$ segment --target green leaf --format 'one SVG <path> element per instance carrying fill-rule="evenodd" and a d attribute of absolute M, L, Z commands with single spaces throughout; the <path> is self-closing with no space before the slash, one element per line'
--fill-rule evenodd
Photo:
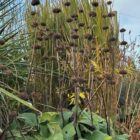
<path fill-rule="evenodd" d="M 129 139 L 129 135 L 125 134 L 121 135 L 117 135 L 115 136 L 115 140 L 128 140 Z"/>
<path fill-rule="evenodd" d="M 53 135 L 48 138 L 47 140 L 64 140 L 63 135 L 62 133 L 57 133 Z"/>
<path fill-rule="evenodd" d="M 59 113 L 53 112 L 44 112 L 46 113 L 42 113 L 42 114 L 39 118 L 40 123 L 47 122 L 45 121 L 51 122 L 49 121 L 55 120 L 55 119 L 58 114 Z"/>
<path fill-rule="evenodd" d="M 73 138 L 73 137 L 76 133 L 75 129 L 73 125 L 73 123 L 70 123 L 66 125 L 63 129 L 63 131 L 64 139 L 68 140 L 72 138 Z"/>
<path fill-rule="evenodd" d="M 54 122 L 50 122 L 49 124 L 48 122 L 48 127 L 51 133 L 52 134 L 62 132 L 62 130 L 59 125 L 58 123 Z"/>
<path fill-rule="evenodd" d="M 97 130 L 95 131 L 91 134 L 86 135 L 86 137 L 84 137 L 88 140 L 112 140 L 112 137 L 107 135 L 108 134 L 103 133 L 100 131 Z"/>
<path fill-rule="evenodd" d="M 32 127 L 37 126 L 37 118 L 35 114 L 33 113 L 21 113 L 23 114 L 19 114 L 17 118 L 20 119 L 24 120 L 24 122 Z"/>
<path fill-rule="evenodd" d="M 41 111 L 40 111 L 34 107 L 33 106 L 32 104 L 28 102 L 21 99 L 8 91 L 4 90 L 6 89 L 0 88 L 0 92 L 5 95 L 13 99 L 26 106 L 31 109 L 40 113 L 41 115 Z"/>

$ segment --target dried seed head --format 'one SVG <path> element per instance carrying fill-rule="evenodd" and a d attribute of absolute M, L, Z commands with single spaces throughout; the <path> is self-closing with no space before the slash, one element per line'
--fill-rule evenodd
<path fill-rule="evenodd" d="M 119 30 L 121 31 L 119 32 L 125 32 L 127 30 L 123 28 Z"/>
<path fill-rule="evenodd" d="M 40 25 L 44 27 L 46 26 L 46 23 L 45 22 L 41 22 Z"/>
<path fill-rule="evenodd" d="M 104 30 L 108 30 L 110 28 L 107 26 L 103 26 L 102 30 L 103 29 Z"/>
<path fill-rule="evenodd" d="M 108 73 L 105 73 L 104 76 L 107 80 L 112 80 L 113 78 L 112 74 Z"/>
<path fill-rule="evenodd" d="M 103 18 L 107 18 L 109 16 L 107 14 L 103 14 L 102 16 Z"/>
<path fill-rule="evenodd" d="M 84 11 L 81 7 L 79 10 L 79 13 L 83 13 Z"/>
<path fill-rule="evenodd" d="M 4 39 L 0 39 L 0 45 L 4 45 L 5 44 L 5 40 Z"/>
<path fill-rule="evenodd" d="M 67 20 L 66 18 L 66 22 L 70 23 L 74 21 L 73 20 L 72 18 L 68 18 Z"/>
<path fill-rule="evenodd" d="M 86 39 L 90 41 L 93 39 L 93 35 L 89 33 L 87 33 L 84 35 L 85 39 Z"/>
<path fill-rule="evenodd" d="M 116 39 L 115 37 L 111 37 L 109 40 L 109 42 L 113 42 L 117 40 Z"/>
<path fill-rule="evenodd" d="M 96 12 L 92 11 L 89 13 L 90 18 L 91 17 L 96 17 L 97 16 Z"/>
<path fill-rule="evenodd" d="M 2 64 L 0 64 L 0 70 L 5 70 L 6 68 L 6 66 Z"/>
<path fill-rule="evenodd" d="M 80 27 L 84 27 L 85 23 L 82 22 L 77 25 Z"/>
<path fill-rule="evenodd" d="M 97 7 L 99 6 L 99 3 L 97 2 L 92 2 L 92 4 L 91 2 L 92 6 Z"/>
<path fill-rule="evenodd" d="M 13 121 L 14 119 L 14 117 L 15 119 L 18 114 L 17 111 L 10 111 L 9 113 L 9 117 L 10 121 Z"/>
<path fill-rule="evenodd" d="M 45 40 L 49 40 L 49 38 L 46 34 L 45 36 L 43 36 L 44 41 Z"/>
<path fill-rule="evenodd" d="M 122 75 L 126 75 L 127 73 L 127 71 L 125 70 L 121 70 L 118 72 Z"/>
<path fill-rule="evenodd" d="M 71 17 L 72 19 L 77 20 L 78 19 L 78 15 L 76 14 L 72 14 Z"/>
<path fill-rule="evenodd" d="M 68 1 L 63 4 L 68 7 L 72 4 Z"/>
<path fill-rule="evenodd" d="M 97 80 L 101 81 L 102 79 L 103 81 L 103 76 L 102 75 L 98 75 L 97 78 Z"/>
<path fill-rule="evenodd" d="M 107 1 L 107 4 L 110 5 L 112 4 L 112 1 Z"/>
<path fill-rule="evenodd" d="M 40 45 L 36 44 L 31 47 L 34 49 L 41 49 L 43 47 Z"/>
<path fill-rule="evenodd" d="M 40 35 L 39 34 L 36 38 L 38 39 L 36 40 L 42 41 L 43 39 L 44 38 Z"/>
<path fill-rule="evenodd" d="M 22 100 L 28 101 L 29 100 L 29 96 L 26 92 L 22 92 L 19 94 L 19 98 L 24 99 Z"/>
<path fill-rule="evenodd" d="M 31 15 L 33 16 L 37 13 L 35 11 L 31 11 Z"/>
<path fill-rule="evenodd" d="M 38 0 L 32 0 L 31 4 L 32 6 L 36 6 L 40 4 L 40 1 Z"/>
<path fill-rule="evenodd" d="M 54 8 L 53 11 L 53 13 L 57 14 L 61 12 L 61 9 L 59 8 Z"/>
<path fill-rule="evenodd" d="M 79 35 L 78 34 L 74 34 L 74 32 L 71 36 L 72 39 L 78 39 L 79 37 Z"/>
<path fill-rule="evenodd" d="M 38 23 L 37 22 L 33 22 L 32 25 L 33 29 L 34 28 L 38 27 Z"/>
<path fill-rule="evenodd" d="M 62 37 L 61 33 L 54 33 L 53 35 L 53 39 L 57 40 L 62 38 Z"/>
<path fill-rule="evenodd" d="M 123 41 L 119 44 L 122 45 L 126 45 L 129 44 L 125 41 Z"/>
<path fill-rule="evenodd" d="M 4 75 L 8 76 L 12 76 L 13 74 L 11 70 L 5 70 L 4 73 Z"/>
<path fill-rule="evenodd" d="M 112 79 L 113 80 L 110 80 L 109 79 L 108 84 L 113 85 L 117 84 L 116 83 L 116 81 Z"/>
<path fill-rule="evenodd" d="M 108 48 L 104 48 L 101 50 L 105 53 L 111 52 L 110 51 L 110 49 Z"/>
<path fill-rule="evenodd" d="M 109 14 L 108 12 L 108 17 L 114 17 L 115 16 L 115 12 L 110 12 Z"/>
<path fill-rule="evenodd" d="M 75 32 L 78 32 L 78 28 L 76 28 L 72 30 Z"/>
<path fill-rule="evenodd" d="M 76 43 L 71 41 L 72 42 L 69 42 L 70 47 L 77 47 L 77 44 Z"/>
<path fill-rule="evenodd" d="M 78 78 L 77 81 L 80 83 L 78 84 L 83 84 L 87 82 L 88 81 L 82 78 Z"/>

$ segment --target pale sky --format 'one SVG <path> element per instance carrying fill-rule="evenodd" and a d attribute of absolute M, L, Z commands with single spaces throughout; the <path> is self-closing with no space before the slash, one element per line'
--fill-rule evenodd
<path fill-rule="evenodd" d="M 133 38 L 138 36 L 139 34 L 140 36 L 140 0 L 114 0 L 114 7 L 118 12 L 118 18 L 120 25 L 120 27 L 125 27 L 128 31 L 128 33 L 130 29 L 131 30 Z"/>

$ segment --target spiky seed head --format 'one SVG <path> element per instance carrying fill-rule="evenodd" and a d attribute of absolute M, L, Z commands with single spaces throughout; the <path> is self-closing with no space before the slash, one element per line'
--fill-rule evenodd
<path fill-rule="evenodd" d="M 5 70 L 6 68 L 7 67 L 3 64 L 0 64 L 0 70 Z"/>
<path fill-rule="evenodd" d="M 111 52 L 110 51 L 110 49 L 108 48 L 104 48 L 101 50 L 105 53 Z"/>
<path fill-rule="evenodd" d="M 116 41 L 116 37 L 111 37 L 109 40 L 109 42 L 113 42 Z"/>
<path fill-rule="evenodd" d="M 5 70 L 4 73 L 4 75 L 8 76 L 12 76 L 13 74 L 11 70 Z"/>
<path fill-rule="evenodd" d="M 40 25 L 44 27 L 46 26 L 46 23 L 45 22 L 41 22 Z"/>
<path fill-rule="evenodd" d="M 40 45 L 36 44 L 31 47 L 34 49 L 41 49 L 43 47 Z"/>
<path fill-rule="evenodd" d="M 126 75 L 127 73 L 127 71 L 123 69 L 118 72 L 122 75 Z"/>
<path fill-rule="evenodd" d="M 91 3 L 93 7 L 98 7 L 99 5 L 99 3 L 97 2 L 93 2 Z"/>
<path fill-rule="evenodd" d="M 126 29 L 125 28 L 121 28 L 120 31 L 121 33 L 126 31 Z"/>
<path fill-rule="evenodd" d="M 4 45 L 5 44 L 5 40 L 4 39 L 0 39 L 0 45 Z"/>
<path fill-rule="evenodd" d="M 74 33 L 71 35 L 72 40 L 73 39 L 78 39 L 79 37 L 79 35 Z"/>
<path fill-rule="evenodd" d="M 75 32 L 78 32 L 78 28 L 76 28 L 72 30 Z"/>
<path fill-rule="evenodd" d="M 65 22 L 69 23 L 73 22 L 73 19 L 71 18 L 69 18 L 65 20 L 67 21 Z"/>
<path fill-rule="evenodd" d="M 83 13 L 84 11 L 81 7 L 79 10 L 79 13 Z"/>
<path fill-rule="evenodd" d="M 40 0 L 32 0 L 31 4 L 32 6 L 36 6 L 40 4 Z"/>
<path fill-rule="evenodd" d="M 68 7 L 72 4 L 68 1 L 67 1 L 63 4 Z"/>
<path fill-rule="evenodd" d="M 31 11 L 31 15 L 33 16 L 37 14 L 36 13 L 35 11 Z"/>
<path fill-rule="evenodd" d="M 90 12 L 89 13 L 89 17 L 96 17 L 97 16 L 96 12 L 92 11 Z"/>
<path fill-rule="evenodd" d="M 108 17 L 114 17 L 115 16 L 115 12 L 110 12 L 109 14 L 108 12 Z"/>
<path fill-rule="evenodd" d="M 112 4 L 112 1 L 107 1 L 107 4 L 110 5 Z"/>
<path fill-rule="evenodd" d="M 107 26 L 103 26 L 102 30 L 103 29 L 104 30 L 108 30 L 110 28 Z"/>
<path fill-rule="evenodd" d="M 54 39 L 57 40 L 61 39 L 62 37 L 61 33 L 57 32 L 59 33 L 54 33 L 53 36 Z"/>
<path fill-rule="evenodd" d="M 82 22 L 77 25 L 80 27 L 84 27 L 85 23 Z"/>
<path fill-rule="evenodd" d="M 72 18 L 75 20 L 79 17 L 78 16 L 77 14 L 72 14 L 71 17 Z"/>
<path fill-rule="evenodd" d="M 61 12 L 61 9 L 59 8 L 54 8 L 53 11 L 54 14 L 57 14 Z"/>
<path fill-rule="evenodd" d="M 38 27 L 38 23 L 37 22 L 33 22 L 32 25 L 33 29 L 34 28 Z"/>
<path fill-rule="evenodd" d="M 36 40 L 42 41 L 43 39 L 44 38 L 40 35 L 39 34 L 36 38 L 38 39 Z"/>
<path fill-rule="evenodd" d="M 25 92 L 22 92 L 17 96 L 20 98 L 26 101 L 30 100 L 29 99 L 29 95 Z"/>
<path fill-rule="evenodd" d="M 121 41 L 120 45 L 124 45 L 124 46 L 128 44 L 127 41 Z"/>
<path fill-rule="evenodd" d="M 85 39 L 86 39 L 90 41 L 93 39 L 93 35 L 89 33 L 87 33 L 84 35 Z"/>

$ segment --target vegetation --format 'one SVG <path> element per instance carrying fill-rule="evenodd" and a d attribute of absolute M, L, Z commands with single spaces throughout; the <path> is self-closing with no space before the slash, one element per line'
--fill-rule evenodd
<path fill-rule="evenodd" d="M 130 50 L 134 52 L 134 47 L 137 47 L 135 43 L 130 40 L 130 44 L 125 39 L 125 35 L 126 29 L 120 28 L 117 19 L 117 12 L 112 9 L 112 1 L 96 0 L 61 0 L 56 2 L 47 0 L 45 1 L 34 0 L 25 3 L 18 1 L 7 0 L 0 2 L 0 15 L 1 19 L 0 24 L 0 94 L 0 139 L 5 140 L 83 140 L 102 140 L 121 140 L 136 139 L 138 133 L 140 128 L 140 106 L 139 71 L 136 66 L 135 61 L 133 56 L 127 54 Z M 118 38 L 120 34 L 121 39 Z"/>

